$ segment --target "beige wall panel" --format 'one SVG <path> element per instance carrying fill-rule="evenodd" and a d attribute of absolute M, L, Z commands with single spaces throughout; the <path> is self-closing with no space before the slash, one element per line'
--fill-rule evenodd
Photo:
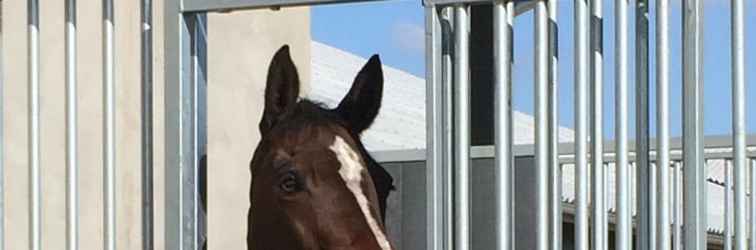
<path fill-rule="evenodd" d="M 259 138 L 258 125 L 262 113 L 265 82 L 268 64 L 274 52 L 284 44 L 290 44 L 293 58 L 298 67 L 303 86 L 301 92 L 306 93 L 309 80 L 310 47 L 309 12 L 308 8 L 294 8 L 277 11 L 263 10 L 236 12 L 228 14 L 214 14 L 209 16 L 208 27 L 209 33 L 208 76 L 208 141 L 209 229 L 209 249 L 246 249 L 246 218 L 249 205 L 248 194 L 250 175 L 248 165 Z"/>
<path fill-rule="evenodd" d="M 249 185 L 248 162 L 259 138 L 257 127 L 262 107 L 262 93 L 268 61 L 275 50 L 284 43 L 290 44 L 304 83 L 309 79 L 309 11 L 306 7 L 279 11 L 261 10 L 209 15 L 209 132 L 209 214 L 210 249 L 245 249 L 247 197 Z M 101 249 L 103 244 L 102 139 L 102 5 L 100 0 L 78 0 L 78 91 L 80 222 L 80 250 Z M 139 1 L 116 1 L 116 39 L 117 143 L 117 229 L 119 249 L 139 249 L 141 245 L 140 84 Z M 5 141 L 6 249 L 25 249 L 29 246 L 28 117 L 26 1 L 2 1 L 3 59 L 5 63 L 5 97 L 3 105 L 5 122 Z M 41 0 L 41 154 L 43 209 L 43 249 L 65 249 L 65 109 L 63 1 Z M 163 34 L 162 1 L 154 1 L 154 83 L 155 236 L 155 249 L 164 249 L 164 185 L 163 60 Z"/>

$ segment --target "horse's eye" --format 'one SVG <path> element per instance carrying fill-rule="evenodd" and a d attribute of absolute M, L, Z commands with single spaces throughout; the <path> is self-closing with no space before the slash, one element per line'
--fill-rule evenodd
<path fill-rule="evenodd" d="M 298 192 L 302 190 L 302 187 L 299 176 L 295 171 L 289 171 L 285 173 L 281 179 L 280 184 L 280 189 L 285 192 L 288 193 L 293 193 Z"/>

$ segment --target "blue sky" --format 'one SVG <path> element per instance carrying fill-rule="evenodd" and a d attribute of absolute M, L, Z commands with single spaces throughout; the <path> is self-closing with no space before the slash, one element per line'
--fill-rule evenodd
<path fill-rule="evenodd" d="M 400 0 L 396 1 L 322 6 L 312 8 L 312 33 L 313 39 L 365 57 L 378 53 L 385 64 L 404 70 L 420 77 L 424 77 L 424 12 L 419 0 Z M 705 108 L 704 113 L 705 134 L 728 134 L 731 130 L 731 108 L 729 2 L 724 0 L 705 0 L 704 53 Z M 533 109 L 533 24 L 533 15 L 529 13 L 515 18 L 514 104 L 515 109 L 532 114 Z M 574 126 L 573 71 L 572 1 L 559 0 L 559 41 L 560 55 L 559 72 L 560 124 L 567 127 Z M 681 135 L 681 91 L 681 17 L 679 1 L 672 1 L 671 26 L 671 90 L 671 127 L 673 136 Z M 613 1 L 604 1 L 605 24 L 604 43 L 605 53 L 604 100 L 605 133 L 608 138 L 613 138 L 614 128 L 614 55 L 614 36 Z M 748 133 L 756 133 L 756 72 L 756 13 L 756 1 L 746 1 L 746 68 Z M 654 31 L 654 7 L 652 3 L 651 14 L 651 128 L 654 135 L 655 114 Z M 630 131 L 633 135 L 635 130 L 634 93 L 634 67 L 630 71 Z M 634 52 L 634 12 L 630 16 L 630 65 L 633 66 Z"/>

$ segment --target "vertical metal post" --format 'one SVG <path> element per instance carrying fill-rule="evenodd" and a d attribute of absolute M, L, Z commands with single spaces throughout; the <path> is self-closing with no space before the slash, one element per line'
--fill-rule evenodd
<path fill-rule="evenodd" d="M 702 0 L 683 0 L 683 96 L 683 130 L 684 188 L 684 245 L 687 250 L 703 250 L 707 247 L 706 230 L 705 179 L 706 179 L 703 149 L 703 79 L 702 75 L 703 55 L 703 5 Z"/>
<path fill-rule="evenodd" d="M 537 0 L 535 4 L 534 24 L 535 28 L 534 36 L 535 46 L 534 96 L 535 118 L 535 146 L 536 192 L 537 197 L 536 204 L 536 243 L 537 249 L 544 250 L 548 249 L 549 241 L 548 184 L 549 162 L 550 162 L 548 138 L 548 131 L 549 121 L 548 106 L 549 68 L 550 62 L 548 44 L 548 16 L 546 0 Z"/>
<path fill-rule="evenodd" d="M 103 60 L 104 70 L 103 75 L 104 91 L 103 95 L 104 117 L 104 159 L 104 183 L 104 250 L 116 250 L 116 232 L 115 175 L 115 94 L 115 85 L 114 66 L 115 62 L 114 43 L 114 23 L 113 0 L 103 0 Z"/>
<path fill-rule="evenodd" d="M 592 214 L 592 225 L 593 229 L 591 239 L 594 250 L 604 249 L 604 234 L 607 228 L 604 186 L 605 171 L 604 173 L 603 146 L 603 80 L 603 4 L 603 0 L 593 0 L 591 3 L 591 53 L 591 72 L 592 92 L 591 97 L 592 103 L 591 110 L 592 132 L 591 138 L 592 148 L 591 152 L 592 158 L 592 176 L 591 196 L 593 201 Z"/>
<path fill-rule="evenodd" d="M 30 178 L 29 182 L 30 186 L 30 229 L 30 250 L 41 250 L 41 200 L 39 150 L 40 136 L 40 122 L 39 117 L 40 113 L 39 90 L 39 5 L 38 0 L 28 0 L 28 31 L 28 73 L 29 87 L 28 91 L 29 99 L 29 152 Z"/>
<path fill-rule="evenodd" d="M 141 159 L 142 173 L 141 177 L 142 193 L 142 250 L 150 250 L 154 249 L 154 220 L 153 169 L 153 77 L 153 63 L 152 58 L 153 52 L 152 45 L 152 0 L 141 0 L 141 20 L 142 24 L 141 37 L 141 126 Z"/>
<path fill-rule="evenodd" d="M 453 184 L 454 170 L 453 166 L 454 160 L 454 122 L 453 105 L 454 101 L 453 96 L 454 89 L 453 80 L 453 66 L 454 34 L 453 23 L 454 11 L 452 7 L 443 7 L 441 11 L 442 51 L 441 63 L 442 71 L 442 84 L 443 136 L 443 191 L 443 230 L 443 249 L 452 249 L 453 245 L 454 232 L 453 228 L 454 216 L 453 210 L 454 200 L 454 189 Z"/>
<path fill-rule="evenodd" d="M 750 174 L 751 172 L 750 181 L 751 185 L 750 186 L 751 215 L 750 228 L 751 249 L 756 249 L 756 159 L 750 159 Z"/>
<path fill-rule="evenodd" d="M 616 202 L 617 216 L 615 244 L 617 250 L 628 250 L 632 249 L 632 230 L 630 194 L 630 166 L 628 160 L 628 60 L 628 0 L 620 0 L 615 2 L 615 82 L 616 86 L 615 105 L 616 147 L 615 151 L 617 155 L 616 168 Z"/>
<path fill-rule="evenodd" d="M 66 84 L 66 165 L 67 172 L 66 189 L 66 249 L 71 250 L 78 250 L 78 181 L 77 120 L 77 101 L 76 56 L 76 0 L 67 0 L 65 7 L 65 54 L 66 60 L 65 64 Z"/>
<path fill-rule="evenodd" d="M 166 147 L 165 154 L 166 167 L 165 180 L 166 185 L 165 206 L 165 249 L 188 250 L 194 250 L 198 248 L 199 233 L 198 228 L 198 211 L 199 207 L 197 189 L 198 185 L 196 171 L 198 167 L 197 142 L 197 107 L 196 86 L 198 78 L 195 60 L 194 42 L 204 42 L 204 40 L 195 40 L 195 34 L 197 30 L 194 25 L 205 25 L 205 23 L 196 21 L 202 14 L 185 14 L 181 12 L 179 0 L 168 0 L 164 2 L 165 33 L 165 124 Z"/>
<path fill-rule="evenodd" d="M 656 247 L 657 250 L 670 250 L 670 218 L 669 171 L 670 165 L 669 126 L 669 53 L 669 0 L 656 0 L 656 79 L 656 105 L 657 109 L 656 114 L 656 137 L 657 186 L 658 190 L 657 195 L 657 205 L 656 209 L 657 219 L 655 223 L 657 232 Z M 672 195 L 672 199 L 676 199 L 676 192 L 676 188 Z M 677 223 L 677 217 L 674 222 Z"/>
<path fill-rule="evenodd" d="M 455 12 L 455 45 L 454 64 L 455 104 L 454 102 L 455 126 L 454 140 L 456 145 L 455 152 L 455 174 L 454 185 L 455 205 L 454 209 L 455 221 L 454 249 L 459 250 L 466 250 L 470 248 L 470 154 L 470 88 L 469 55 L 469 27 L 470 23 L 469 10 L 469 6 L 462 4 L 454 6 Z"/>
<path fill-rule="evenodd" d="M 732 33 L 731 46 L 732 74 L 732 96 L 733 114 L 732 118 L 733 148 L 734 192 L 735 190 L 734 205 L 734 213 L 735 249 L 744 250 L 747 248 L 747 239 L 746 216 L 747 212 L 746 195 L 747 174 L 746 149 L 746 143 L 745 88 L 745 48 L 744 5 L 743 0 L 731 0 L 731 25 Z"/>
<path fill-rule="evenodd" d="M 427 241 L 427 249 L 443 250 L 443 210 L 444 206 L 443 191 L 444 178 L 442 169 L 443 163 L 443 117 L 441 65 L 441 27 L 435 6 L 425 6 L 426 76 L 426 86 L 427 96 L 426 100 L 427 138 L 427 197 L 427 226 L 428 230 Z"/>
<path fill-rule="evenodd" d="M 604 187 L 609 188 L 609 165 L 608 163 L 604 163 L 604 171 L 605 173 L 603 179 L 603 183 Z M 609 230 L 608 229 L 603 231 L 603 249 L 609 249 Z M 609 208 L 610 206 L 610 199 L 609 199 L 605 197 L 604 202 L 604 206 L 605 208 L 603 217 L 608 218 L 611 213 Z"/>
<path fill-rule="evenodd" d="M 657 240 L 655 223 L 657 222 L 656 205 L 657 193 L 657 174 L 656 169 L 659 165 L 654 162 L 650 162 L 648 170 L 648 190 L 650 190 L 647 198 L 649 205 L 648 203 L 649 214 L 648 218 L 649 224 L 648 228 L 649 232 L 649 244 L 648 242 L 649 249 L 656 249 L 656 240 Z"/>
<path fill-rule="evenodd" d="M 683 202 L 682 193 L 682 167 L 681 162 L 675 161 L 673 164 L 673 194 L 672 192 L 673 206 L 672 204 L 674 217 L 673 224 L 673 250 L 682 250 L 682 242 L 683 238 L 682 233 L 683 220 L 682 209 L 682 200 Z"/>
<path fill-rule="evenodd" d="M 207 69 L 206 22 L 206 14 L 202 12 L 197 13 L 192 13 L 193 18 L 193 22 L 191 35 L 192 79 L 191 91 L 194 98 L 192 102 L 192 110 L 193 124 L 191 132 L 193 139 L 191 150 L 192 158 L 195 163 L 193 169 L 184 169 L 184 176 L 190 176 L 192 181 L 188 187 L 183 190 L 196 198 L 187 202 L 187 206 L 192 207 L 191 211 L 191 215 L 195 218 L 192 222 L 196 236 L 192 244 L 195 249 L 202 249 L 206 239 L 205 215 L 202 209 L 200 190 L 199 163 L 202 156 L 206 154 L 206 124 L 202 123 L 207 120 L 201 117 L 205 117 L 206 105 L 205 107 L 206 94 Z"/>
<path fill-rule="evenodd" d="M 651 243 L 654 242 L 655 231 L 652 228 L 652 224 L 651 193 L 655 192 L 649 188 L 653 185 L 650 181 L 650 169 L 651 165 L 649 160 L 650 144 L 649 136 L 650 132 L 649 119 L 649 46 L 648 32 L 649 30 L 648 11 L 648 0 L 637 0 L 635 7 L 635 45 L 636 101 L 636 154 L 637 188 L 638 224 L 637 228 L 638 232 L 637 236 L 638 246 L 638 250 L 649 250 L 653 248 Z"/>
<path fill-rule="evenodd" d="M 733 199 L 732 194 L 732 163 L 730 159 L 726 160 L 724 165 L 725 169 L 725 177 L 723 189 L 724 189 L 725 204 L 724 209 L 724 249 L 728 250 L 732 250 L 732 210 L 731 212 Z"/>
<path fill-rule="evenodd" d="M 558 26 L 557 21 L 558 5 L 558 1 L 547 1 L 549 37 L 549 73 L 548 105 L 549 123 L 548 129 L 549 147 L 549 176 L 550 198 L 549 217 L 551 218 L 549 227 L 550 231 L 549 241 L 551 245 L 549 250 L 561 250 L 563 246 L 562 239 L 562 184 L 561 180 L 562 176 L 561 166 L 559 162 L 559 130 L 558 85 Z"/>
<path fill-rule="evenodd" d="M 512 249 L 513 244 L 512 231 L 512 199 L 511 180 L 514 167 L 511 149 L 512 139 L 509 132 L 512 125 L 512 119 L 510 115 L 511 91 L 511 68 L 512 57 L 511 53 L 512 39 L 511 27 L 508 21 L 513 13 L 509 12 L 508 6 L 512 2 L 500 0 L 493 3 L 494 50 L 494 82 L 495 94 L 494 98 L 495 138 L 496 192 L 497 196 L 496 203 L 496 249 L 503 250 Z"/>
<path fill-rule="evenodd" d="M 4 121 L 5 109 L 4 100 L 5 76 L 5 72 L 3 56 L 3 40 L 2 29 L 0 26 L 0 250 L 5 250 L 5 192 L 6 188 L 4 179 L 5 177 L 5 167 L 4 162 L 5 158 L 4 149 L 5 142 L 4 131 L 5 125 Z M 2 10 L 2 6 L 0 6 L 0 13 Z"/>
<path fill-rule="evenodd" d="M 575 15 L 574 19 L 575 39 L 575 73 L 574 77 L 575 85 L 575 129 L 576 127 L 575 147 L 576 203 L 575 234 L 575 249 L 588 249 L 589 244 L 588 231 L 589 222 L 588 197 L 589 193 L 588 188 L 588 147 L 588 105 L 589 69 L 590 45 L 589 8 L 587 0 L 574 0 Z"/>

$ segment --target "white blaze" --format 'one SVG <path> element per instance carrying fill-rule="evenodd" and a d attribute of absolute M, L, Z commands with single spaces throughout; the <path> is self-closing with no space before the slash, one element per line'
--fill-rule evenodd
<path fill-rule="evenodd" d="M 338 172 L 346 184 L 347 188 L 354 195 L 359 206 L 379 246 L 384 250 L 391 250 L 391 246 L 369 209 L 369 202 L 361 187 L 362 181 L 362 174 L 365 169 L 357 153 L 339 136 L 335 136 L 334 143 L 329 147 L 335 154 L 341 165 Z"/>

